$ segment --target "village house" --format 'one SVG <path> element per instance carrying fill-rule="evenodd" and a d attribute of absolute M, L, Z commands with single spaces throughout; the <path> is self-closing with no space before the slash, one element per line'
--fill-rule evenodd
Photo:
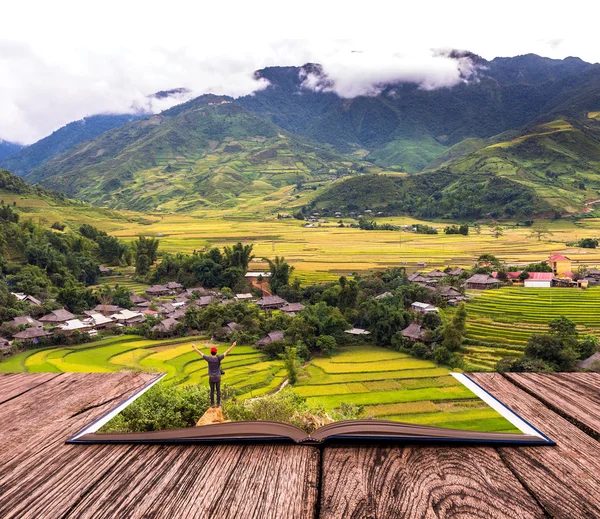
<path fill-rule="evenodd" d="M 23 293 L 14 293 L 13 291 L 12 295 L 16 297 L 19 301 L 24 301 L 28 303 L 33 305 L 40 306 L 42 305 L 42 302 L 38 299 L 30 295 L 27 295 Z"/>
<path fill-rule="evenodd" d="M 447 277 L 447 274 L 443 272 L 438 269 L 435 269 L 425 274 L 426 277 L 436 279 L 441 279 Z"/>
<path fill-rule="evenodd" d="M 521 275 L 522 271 L 507 271 L 506 273 L 505 271 L 507 281 L 511 281 L 514 283 L 520 283 L 521 281 L 519 277 Z M 493 273 L 492 271 L 492 277 L 501 281 L 498 277 L 498 272 L 494 271 Z"/>
<path fill-rule="evenodd" d="M 76 331 L 82 332 L 91 330 L 94 326 L 87 320 L 83 321 L 79 319 L 72 319 L 58 326 L 57 325 L 57 330 L 65 334 L 65 335 L 69 335 Z"/>
<path fill-rule="evenodd" d="M 423 314 L 429 313 L 432 312 L 438 312 L 438 308 L 433 305 L 425 303 L 419 302 L 413 302 L 411 305 L 411 310 L 418 313 Z"/>
<path fill-rule="evenodd" d="M 217 301 L 215 297 L 211 295 L 206 295 L 208 296 L 202 296 L 197 299 L 196 299 L 195 303 L 198 307 L 202 308 L 206 307 L 215 301 Z"/>
<path fill-rule="evenodd" d="M 24 330 L 13 335 L 13 339 L 25 342 L 31 341 L 32 342 L 37 343 L 40 338 L 45 337 L 52 335 L 52 333 L 45 330 L 41 328 L 36 328 L 32 327 Z"/>
<path fill-rule="evenodd" d="M 113 270 L 103 265 L 99 266 L 99 271 L 101 276 L 109 276 L 113 274 Z"/>
<path fill-rule="evenodd" d="M 164 286 L 168 289 L 175 292 L 183 290 L 183 285 L 177 282 L 172 281 L 170 282 L 169 282 Z"/>
<path fill-rule="evenodd" d="M 288 304 L 280 308 L 280 311 L 289 315 L 292 317 L 296 315 L 296 313 L 297 313 L 301 311 L 306 307 L 302 304 L 300 303 L 288 303 Z"/>
<path fill-rule="evenodd" d="M 416 323 L 411 323 L 409 326 L 401 331 L 401 334 L 405 337 L 409 339 L 413 342 L 419 341 L 423 339 L 425 335 L 425 330 L 420 324 Z"/>
<path fill-rule="evenodd" d="M 116 305 L 108 305 L 98 304 L 94 309 L 94 313 L 99 313 L 105 315 L 112 315 L 119 312 L 123 310 L 124 309 Z"/>
<path fill-rule="evenodd" d="M 457 269 L 453 269 L 448 272 L 448 275 L 451 276 L 457 277 L 462 275 L 462 274 L 466 272 L 466 270 L 462 268 L 455 268 Z"/>
<path fill-rule="evenodd" d="M 571 270 L 571 260 L 567 257 L 560 254 L 554 254 L 549 256 L 548 263 L 552 269 L 554 274 L 559 277 L 567 277 L 572 278 L 573 276 Z"/>
<path fill-rule="evenodd" d="M 265 296 L 254 303 L 259 306 L 263 310 L 268 310 L 279 309 L 289 304 L 288 302 L 278 296 Z"/>
<path fill-rule="evenodd" d="M 435 293 L 439 295 L 442 299 L 447 300 L 453 299 L 464 298 L 463 294 L 458 290 L 453 287 L 447 286 L 440 286 L 435 288 Z"/>
<path fill-rule="evenodd" d="M 132 293 L 130 297 L 130 302 L 135 305 L 140 305 L 138 304 L 146 303 L 147 301 L 145 298 L 139 295 Z"/>
<path fill-rule="evenodd" d="M 153 327 L 151 330 L 160 333 L 167 334 L 173 331 L 178 324 L 178 321 L 170 317 L 165 319 L 158 324 Z"/>
<path fill-rule="evenodd" d="M 524 280 L 524 286 L 532 288 L 549 288 L 553 285 L 554 274 L 551 272 L 529 272 L 529 277 Z"/>
<path fill-rule="evenodd" d="M 92 313 L 83 321 L 90 324 L 90 326 L 96 329 L 105 329 L 114 327 L 117 323 L 110 317 L 106 316 L 99 313 Z"/>
<path fill-rule="evenodd" d="M 501 284 L 498 280 L 487 274 L 475 274 L 465 281 L 465 287 L 468 289 L 484 290 L 487 289 L 496 288 Z"/>
<path fill-rule="evenodd" d="M 237 294 L 235 295 L 235 299 L 238 301 L 251 300 L 253 297 L 254 296 L 250 293 L 240 293 L 242 294 Z"/>
<path fill-rule="evenodd" d="M 256 343 L 257 346 L 264 346 L 273 342 L 279 342 L 284 340 L 284 332 L 279 330 L 280 331 L 275 331 L 268 333 L 266 337 L 263 338 Z"/>
<path fill-rule="evenodd" d="M 407 278 L 409 282 L 419 284 L 423 286 L 433 286 L 437 285 L 439 281 L 437 279 L 433 279 L 425 276 L 419 273 L 414 273 Z"/>
<path fill-rule="evenodd" d="M 161 285 L 154 285 L 146 289 L 146 293 L 151 296 L 154 297 L 169 295 L 171 294 L 171 290 L 166 287 L 167 286 Z"/>
<path fill-rule="evenodd" d="M 168 302 L 166 302 L 158 307 L 158 311 L 160 314 L 167 315 L 171 314 L 175 312 L 176 308 L 172 303 Z"/>
<path fill-rule="evenodd" d="M 75 318 L 76 316 L 65 309 L 59 309 L 51 312 L 45 315 L 38 320 L 44 324 L 58 325 L 67 321 Z"/>
<path fill-rule="evenodd" d="M 11 326 L 18 327 L 24 326 L 40 328 L 44 325 L 40 322 L 27 315 L 25 316 L 18 316 L 7 322 L 6 324 Z"/>
<path fill-rule="evenodd" d="M 143 322 L 145 320 L 145 316 L 140 312 L 134 312 L 130 310 L 125 309 L 120 312 L 112 315 L 113 320 L 122 325 L 129 326 Z"/>

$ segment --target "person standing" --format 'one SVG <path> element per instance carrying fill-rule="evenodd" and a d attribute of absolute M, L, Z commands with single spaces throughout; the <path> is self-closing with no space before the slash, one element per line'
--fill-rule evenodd
<path fill-rule="evenodd" d="M 236 340 L 224 354 L 217 355 L 217 348 L 213 346 L 210 350 L 210 356 L 203 354 L 193 342 L 192 345 L 193 349 L 208 363 L 208 370 L 210 390 L 211 407 L 221 407 L 221 375 L 224 373 L 221 368 L 221 362 L 231 351 L 236 346 L 237 342 Z M 217 404 L 215 405 L 215 389 L 217 394 Z"/>

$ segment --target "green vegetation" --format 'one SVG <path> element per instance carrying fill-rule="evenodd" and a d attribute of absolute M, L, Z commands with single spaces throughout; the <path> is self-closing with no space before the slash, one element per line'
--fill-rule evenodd
<path fill-rule="evenodd" d="M 585 290 L 554 288 L 542 288 L 504 287 L 500 289 L 473 294 L 473 299 L 468 303 L 467 338 L 463 346 L 463 357 L 469 370 L 494 370 L 497 362 L 506 357 L 520 358 L 524 353 L 528 342 L 534 334 L 544 334 L 550 321 L 564 316 L 574 322 L 581 334 L 600 335 L 600 328 L 597 317 L 597 309 L 600 302 L 600 288 L 592 288 Z"/>
<path fill-rule="evenodd" d="M 414 423 L 432 424 L 449 427 L 493 431 L 517 432 L 513 427 L 450 375 L 448 369 L 436 367 L 432 362 L 416 359 L 404 354 L 377 347 L 352 346 L 344 348 L 329 359 L 314 358 L 301 373 L 294 392 L 307 399 L 307 403 L 312 406 L 322 406 L 328 411 L 334 411 L 347 402 L 364 408 L 364 416 Z"/>
<path fill-rule="evenodd" d="M 72 196 L 117 208 L 144 210 L 188 210 L 217 205 L 236 206 L 240 196 L 268 195 L 285 186 L 300 185 L 317 180 L 328 180 L 333 170 L 336 175 L 349 174 L 358 167 L 358 161 L 348 160 L 323 146 L 289 134 L 274 124 L 255 115 L 227 97 L 205 95 L 147 119 L 138 120 L 102 134 L 94 140 L 77 145 L 25 176 L 29 182 L 55 187 Z"/>

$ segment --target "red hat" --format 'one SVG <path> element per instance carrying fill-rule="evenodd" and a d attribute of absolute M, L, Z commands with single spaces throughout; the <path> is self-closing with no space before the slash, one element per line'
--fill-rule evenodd
<path fill-rule="evenodd" d="M 213 356 L 214 355 L 217 353 L 217 349 L 216 347 L 212 347 L 210 350 L 210 352 Z"/>

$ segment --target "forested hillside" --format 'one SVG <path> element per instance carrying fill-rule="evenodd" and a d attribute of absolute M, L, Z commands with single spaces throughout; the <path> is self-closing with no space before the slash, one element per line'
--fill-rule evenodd
<path fill-rule="evenodd" d="M 78 121 L 72 122 L 57 130 L 50 135 L 29 146 L 18 149 L 9 157 L 3 157 L 0 153 L 0 166 L 20 176 L 24 176 L 34 169 L 39 167 L 52 158 L 70 149 L 81 142 L 94 138 L 108 130 L 119 127 L 129 122 L 139 119 L 143 114 L 126 114 L 107 114 L 86 117 Z"/>

